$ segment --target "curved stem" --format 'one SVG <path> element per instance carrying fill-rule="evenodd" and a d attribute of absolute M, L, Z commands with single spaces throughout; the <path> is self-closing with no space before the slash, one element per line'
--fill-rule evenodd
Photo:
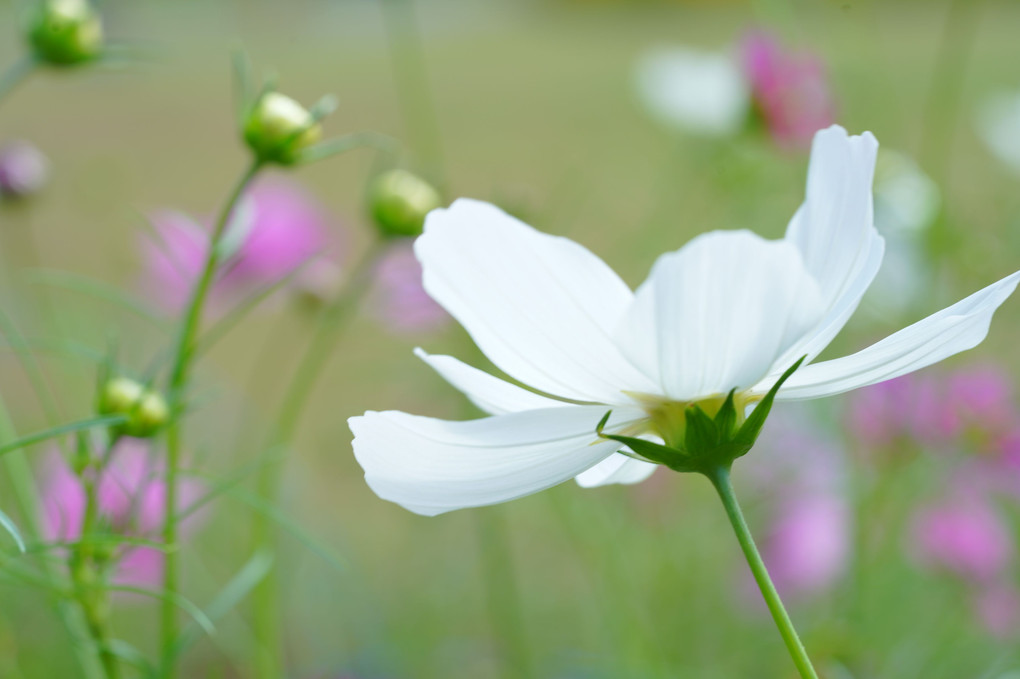
<path fill-rule="evenodd" d="M 807 653 L 797 634 L 790 618 L 769 575 L 748 527 L 736 498 L 730 478 L 730 471 L 728 467 L 719 467 L 705 473 L 716 488 L 749 566 L 798 671 L 802 679 L 818 679 Z"/>
<path fill-rule="evenodd" d="M 19 85 L 23 83 L 34 70 L 37 62 L 30 56 L 25 56 L 17 61 L 0 76 L 0 102 L 4 99 Z"/>
<path fill-rule="evenodd" d="M 236 205 L 246 189 L 262 168 L 262 163 L 255 159 L 238 181 L 220 214 L 210 238 L 209 249 L 204 267 L 190 297 L 179 331 L 168 386 L 168 397 L 172 418 L 167 430 L 166 446 L 167 450 L 166 470 L 165 519 L 163 538 L 165 545 L 175 544 L 177 539 L 177 469 L 179 464 L 181 431 L 179 420 L 195 348 L 195 341 L 206 299 L 221 260 L 221 241 Z M 177 550 L 171 550 L 165 555 L 164 590 L 168 596 L 163 600 L 161 612 L 161 639 L 163 676 L 169 678 L 174 675 L 174 651 L 177 634 L 177 609 L 173 599 L 177 591 Z"/>
<path fill-rule="evenodd" d="M 275 455 L 261 467 L 257 479 L 258 498 L 269 507 L 276 503 L 284 464 L 276 453 L 285 449 L 292 441 L 309 397 L 321 375 L 334 347 L 339 333 L 369 286 L 380 252 L 378 242 L 363 256 L 351 277 L 345 292 L 322 310 L 311 339 L 284 393 L 278 416 L 271 430 L 268 451 Z M 256 676 L 260 679 L 273 679 L 282 676 L 280 630 L 282 621 L 278 608 L 278 572 L 275 565 L 253 592 L 254 628 L 257 643 Z M 254 527 L 254 553 L 273 551 L 277 532 L 268 513 L 256 513 Z"/>

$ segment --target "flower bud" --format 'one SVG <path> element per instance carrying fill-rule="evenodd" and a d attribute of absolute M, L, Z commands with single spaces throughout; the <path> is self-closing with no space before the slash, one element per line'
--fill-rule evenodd
<path fill-rule="evenodd" d="M 375 179 L 370 190 L 370 207 L 372 216 L 381 232 L 387 236 L 415 236 L 421 233 L 426 215 L 432 210 L 441 206 L 441 199 L 437 190 L 423 179 L 405 170 L 397 169 L 384 173 Z"/>
<path fill-rule="evenodd" d="M 101 53 L 103 45 L 103 32 L 100 17 L 87 0 L 42 0 L 35 11 L 30 15 L 27 32 L 27 38 L 35 57 L 40 61 L 55 66 L 71 66 L 92 60 Z"/>
<path fill-rule="evenodd" d="M 100 395 L 99 404 L 99 412 L 104 415 L 124 415 L 128 420 L 117 427 L 117 432 L 134 437 L 145 438 L 153 435 L 168 422 L 170 414 L 166 400 L 158 393 L 129 378 L 119 377 L 107 382 Z"/>
<path fill-rule="evenodd" d="M 32 144 L 22 141 L 15 141 L 0 148 L 0 198 L 13 199 L 25 198 L 41 190 L 48 179 L 49 164 L 47 158 Z"/>
<path fill-rule="evenodd" d="M 256 101 L 247 115 L 243 132 L 245 141 L 260 160 L 289 166 L 298 160 L 302 151 L 319 140 L 322 134 L 321 126 L 315 120 L 310 112 L 295 100 L 277 92 L 267 92 Z"/>

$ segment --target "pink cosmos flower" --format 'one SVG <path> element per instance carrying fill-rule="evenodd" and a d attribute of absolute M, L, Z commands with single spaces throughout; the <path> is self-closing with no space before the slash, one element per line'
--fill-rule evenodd
<path fill-rule="evenodd" d="M 749 81 L 755 109 L 760 114 L 774 139 L 783 146 L 805 147 L 809 144 L 815 132 L 828 126 L 834 121 L 834 104 L 822 63 L 810 54 L 796 54 L 785 51 L 773 37 L 764 32 L 754 31 L 745 36 L 741 48 L 745 74 Z"/>
<path fill-rule="evenodd" d="M 448 322 L 450 316 L 424 290 L 422 282 L 422 268 L 413 251 L 411 240 L 395 242 L 381 258 L 377 265 L 371 303 L 375 315 L 392 329 L 401 332 L 419 332 L 437 329 Z"/>
<path fill-rule="evenodd" d="M 966 580 L 978 583 L 985 583 L 995 580 L 1010 564 L 1014 551 L 1013 539 L 1009 528 L 991 505 L 978 495 L 959 495 L 920 510 L 915 516 L 912 527 L 912 537 L 916 555 L 923 565 L 947 570 Z"/>
<path fill-rule="evenodd" d="M 118 444 L 97 485 L 97 500 L 101 519 L 109 524 L 112 531 L 120 535 L 149 538 L 157 538 L 164 522 L 165 485 L 162 465 L 153 458 L 147 444 L 135 439 L 124 439 Z M 72 542 L 81 536 L 86 501 L 85 492 L 80 480 L 60 455 L 54 454 L 49 460 L 43 485 L 43 505 L 45 534 L 48 540 Z M 121 547 L 114 580 L 118 584 L 145 587 L 157 586 L 162 576 L 163 552 L 147 547 Z M 202 491 L 199 483 L 184 480 L 179 487 L 179 507 L 184 509 L 197 499 Z M 194 528 L 194 521 L 184 521 L 184 528 Z"/>
<path fill-rule="evenodd" d="M 233 254 L 226 262 L 214 289 L 217 294 L 245 291 L 277 281 L 318 255 L 326 253 L 333 245 L 329 218 L 319 204 L 296 184 L 275 177 L 256 183 L 239 204 L 226 238 L 239 240 Z M 145 287 L 167 309 L 180 310 L 204 264 L 208 246 L 208 224 L 197 222 L 179 211 L 161 210 L 150 216 L 156 233 L 147 235 L 143 245 L 147 263 Z M 299 274 L 297 283 L 299 288 L 304 280 Z"/>
<path fill-rule="evenodd" d="M 773 522 L 772 529 L 764 544 L 763 557 L 776 586 L 783 595 L 808 595 L 820 593 L 833 585 L 845 571 L 850 551 L 851 514 L 843 497 L 816 494 L 806 494 L 783 502 Z"/>

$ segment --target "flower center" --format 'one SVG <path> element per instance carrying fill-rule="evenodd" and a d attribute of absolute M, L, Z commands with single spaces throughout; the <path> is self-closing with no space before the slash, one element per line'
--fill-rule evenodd
<path fill-rule="evenodd" d="M 686 433 L 687 419 L 685 413 L 689 408 L 698 407 L 711 418 L 716 417 L 726 400 L 726 395 L 719 395 L 692 401 L 675 401 L 656 399 L 644 401 L 643 406 L 649 417 L 649 432 L 660 436 L 668 446 L 678 447 L 683 445 Z M 760 396 L 743 393 L 734 393 L 734 405 L 737 418 L 734 426 L 739 427 L 744 421 L 748 406 L 760 400 Z"/>

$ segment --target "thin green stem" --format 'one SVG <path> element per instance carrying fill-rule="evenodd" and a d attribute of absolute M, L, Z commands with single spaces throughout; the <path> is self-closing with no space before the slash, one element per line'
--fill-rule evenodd
<path fill-rule="evenodd" d="M 101 581 L 101 574 L 94 544 L 89 539 L 95 530 L 98 517 L 97 480 L 101 470 L 97 471 L 95 476 L 88 476 L 89 470 L 81 477 L 86 497 L 86 503 L 82 524 L 82 540 L 78 543 L 69 556 L 69 568 L 74 586 L 74 594 L 80 606 L 93 641 L 98 649 L 107 679 L 120 679 L 119 657 L 111 650 L 110 643 L 112 638 L 109 631 L 109 603 L 108 594 Z"/>
<path fill-rule="evenodd" d="M 221 241 L 237 204 L 244 192 L 262 168 L 262 162 L 255 160 L 240 178 L 219 215 L 211 236 L 205 265 L 193 290 L 181 324 L 173 358 L 168 387 L 168 399 L 173 418 L 167 429 L 166 440 L 166 470 L 165 519 L 163 538 L 165 544 L 172 545 L 177 542 L 177 473 L 179 464 L 181 434 L 179 421 L 204 305 L 221 260 Z M 165 556 L 164 591 L 168 596 L 163 602 L 161 610 L 161 640 L 163 676 L 169 678 L 174 676 L 174 649 L 178 633 L 177 608 L 172 600 L 178 589 L 178 559 L 176 550 L 171 550 Z"/>
<path fill-rule="evenodd" d="M 517 580 L 512 557 L 512 547 L 501 507 L 490 507 L 475 513 L 477 538 L 492 631 L 498 645 L 497 652 L 501 658 L 504 669 L 501 675 L 509 679 L 524 679 L 533 676 L 531 659 L 523 621 Z"/>
<path fill-rule="evenodd" d="M 731 481 L 729 467 L 719 467 L 705 473 L 716 488 L 749 566 L 776 624 L 793 661 L 802 679 L 819 679 L 797 634 L 792 622 L 767 571 L 766 567 L 756 546 L 736 498 Z"/>
<path fill-rule="evenodd" d="M 10 481 L 23 524 L 21 528 L 33 543 L 42 540 L 43 533 L 37 489 L 34 477 L 23 451 L 19 450 L 4 456 L 3 462 Z M 57 595 L 53 598 L 57 613 L 71 640 L 71 647 L 84 679 L 103 679 L 104 671 L 99 661 L 97 650 L 88 641 L 88 632 L 80 611 L 67 599 Z M 0 399 L 0 441 L 16 440 L 17 435 L 2 399 Z M 45 582 L 54 590 L 60 579 L 56 563 L 46 557 L 39 560 Z"/>
<path fill-rule="evenodd" d="M 34 58 L 30 56 L 24 56 L 18 60 L 0 76 L 0 101 L 6 98 L 19 85 L 23 83 L 34 70 L 37 64 Z"/>
<path fill-rule="evenodd" d="M 291 444 L 308 400 L 331 355 L 340 332 L 368 288 L 379 257 L 381 245 L 377 243 L 362 257 L 344 292 L 321 311 L 311 339 L 295 370 L 281 402 L 276 420 L 270 432 L 269 450 L 274 457 L 260 468 L 256 483 L 259 500 L 267 506 L 274 506 L 277 500 L 283 469 L 283 457 L 277 454 Z M 253 591 L 254 625 L 257 645 L 256 676 L 260 679 L 274 679 L 281 676 L 282 669 L 278 577 L 278 564 L 272 569 Z M 278 532 L 269 515 L 256 512 L 253 530 L 254 553 L 273 553 Z"/>
<path fill-rule="evenodd" d="M 445 185 L 445 176 L 441 136 L 438 118 L 429 86 L 424 46 L 412 0 L 381 0 L 385 31 L 401 111 L 405 126 L 421 162 L 426 168 L 425 176 L 442 189 Z"/>

